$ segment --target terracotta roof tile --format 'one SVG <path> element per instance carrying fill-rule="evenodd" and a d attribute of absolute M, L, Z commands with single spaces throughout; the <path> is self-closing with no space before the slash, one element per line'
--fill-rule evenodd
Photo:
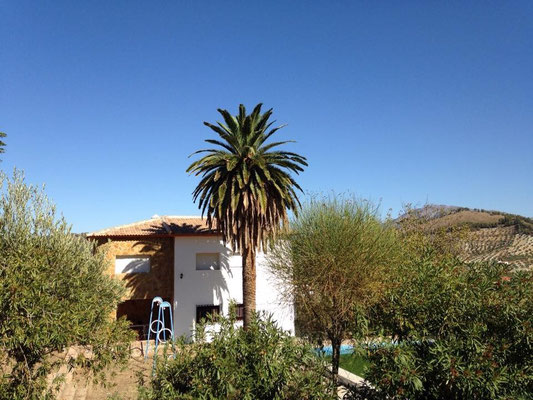
<path fill-rule="evenodd" d="M 207 225 L 205 218 L 184 216 L 155 216 L 148 220 L 139 221 L 134 223 L 109 228 L 89 233 L 87 237 L 107 237 L 130 236 L 163 236 L 186 235 L 216 234 L 214 229 L 210 230 Z"/>

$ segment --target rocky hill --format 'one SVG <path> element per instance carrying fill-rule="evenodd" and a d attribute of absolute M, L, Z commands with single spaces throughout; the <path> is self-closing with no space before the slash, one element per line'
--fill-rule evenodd
<path fill-rule="evenodd" d="M 469 238 L 465 240 L 463 257 L 467 261 L 487 261 L 491 260 L 510 264 L 518 268 L 533 268 L 533 218 L 496 211 L 491 211 L 451 206 L 429 205 L 415 211 L 421 216 L 432 221 L 431 226 L 436 227 L 467 226 L 470 231 Z"/>

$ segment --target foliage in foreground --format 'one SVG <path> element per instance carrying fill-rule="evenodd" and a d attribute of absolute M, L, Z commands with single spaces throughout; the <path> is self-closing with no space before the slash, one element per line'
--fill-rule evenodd
<path fill-rule="evenodd" d="M 124 321 L 114 322 L 110 318 L 124 290 L 120 284 L 104 274 L 106 263 L 102 253 L 95 252 L 95 247 L 83 237 L 72 234 L 68 225 L 63 218 L 56 218 L 55 209 L 40 189 L 26 184 L 22 173 L 16 170 L 12 179 L 0 174 L 0 399 L 51 399 L 57 382 L 47 382 L 47 378 L 63 363 L 68 362 L 84 368 L 91 373 L 101 375 L 105 367 L 113 362 L 125 362 L 129 354 L 129 344 L 131 334 Z M 67 360 L 56 355 L 71 346 L 77 346 L 80 356 Z"/>
<path fill-rule="evenodd" d="M 366 376 L 383 394 L 395 399 L 525 399 L 533 393 L 533 273 L 529 271 L 511 272 L 506 265 L 495 264 L 465 265 L 453 258 L 436 260 L 426 256 L 400 268 L 395 277 L 397 284 L 386 294 L 385 299 L 376 309 L 372 319 L 382 337 L 394 338 L 395 343 L 385 343 L 381 339 L 367 350 L 370 363 Z"/>
<path fill-rule="evenodd" d="M 217 333 L 208 333 L 205 326 L 200 326 L 195 335 L 195 342 L 190 344 L 180 342 L 176 344 L 177 358 L 166 361 L 162 359 L 149 389 L 141 388 L 141 398 L 145 400 L 204 399 L 222 399 L 257 400 L 289 399 L 293 400 L 310 399 L 336 399 L 329 380 L 325 376 L 325 366 L 312 349 L 296 342 L 296 339 L 279 329 L 270 318 L 261 319 L 256 314 L 247 330 L 235 326 L 233 319 L 218 319 L 219 329 Z"/>
<path fill-rule="evenodd" d="M 335 375 L 338 370 L 341 341 L 351 333 L 359 334 L 364 330 L 365 324 L 360 324 L 367 309 L 381 297 L 386 276 L 400 255 L 397 230 L 391 225 L 382 223 L 377 216 L 378 209 L 368 202 L 339 197 L 313 200 L 304 205 L 298 217 L 291 221 L 291 229 L 276 242 L 268 256 L 268 264 L 270 269 L 282 285 L 289 288 L 290 298 L 297 306 L 297 315 L 300 333 L 317 340 L 329 339 L 332 345 L 332 370 Z"/>

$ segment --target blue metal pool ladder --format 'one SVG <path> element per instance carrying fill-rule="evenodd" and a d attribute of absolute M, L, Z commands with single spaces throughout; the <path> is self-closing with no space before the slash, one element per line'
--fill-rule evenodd
<path fill-rule="evenodd" d="M 150 315 L 150 320 L 148 328 L 147 342 L 146 343 L 145 360 L 148 356 L 151 334 L 154 334 L 155 341 L 154 352 L 154 362 L 157 355 L 157 351 L 159 343 L 167 343 L 167 337 L 173 341 L 174 339 L 174 329 L 172 308 L 171 304 L 160 297 L 154 297 L 151 304 Z M 165 315 L 165 310 L 168 310 L 170 326 L 170 328 L 166 326 Z M 154 314 L 154 304 L 157 312 L 157 319 L 153 320 Z"/>

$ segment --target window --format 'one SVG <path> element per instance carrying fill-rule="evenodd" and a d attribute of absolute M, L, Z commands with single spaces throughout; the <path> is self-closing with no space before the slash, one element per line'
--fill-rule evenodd
<path fill-rule="evenodd" d="M 244 316 L 244 308 L 243 304 L 237 304 L 235 309 L 236 313 L 236 318 L 238 321 L 243 320 Z"/>
<path fill-rule="evenodd" d="M 134 273 L 148 273 L 150 270 L 150 258 L 143 256 L 117 256 L 115 259 L 115 274 Z"/>
<path fill-rule="evenodd" d="M 215 316 L 220 314 L 220 305 L 200 305 L 196 306 L 196 322 L 198 323 L 203 319 L 207 318 L 209 316 Z"/>
<path fill-rule="evenodd" d="M 220 253 L 196 253 L 196 270 L 220 270 Z"/>

